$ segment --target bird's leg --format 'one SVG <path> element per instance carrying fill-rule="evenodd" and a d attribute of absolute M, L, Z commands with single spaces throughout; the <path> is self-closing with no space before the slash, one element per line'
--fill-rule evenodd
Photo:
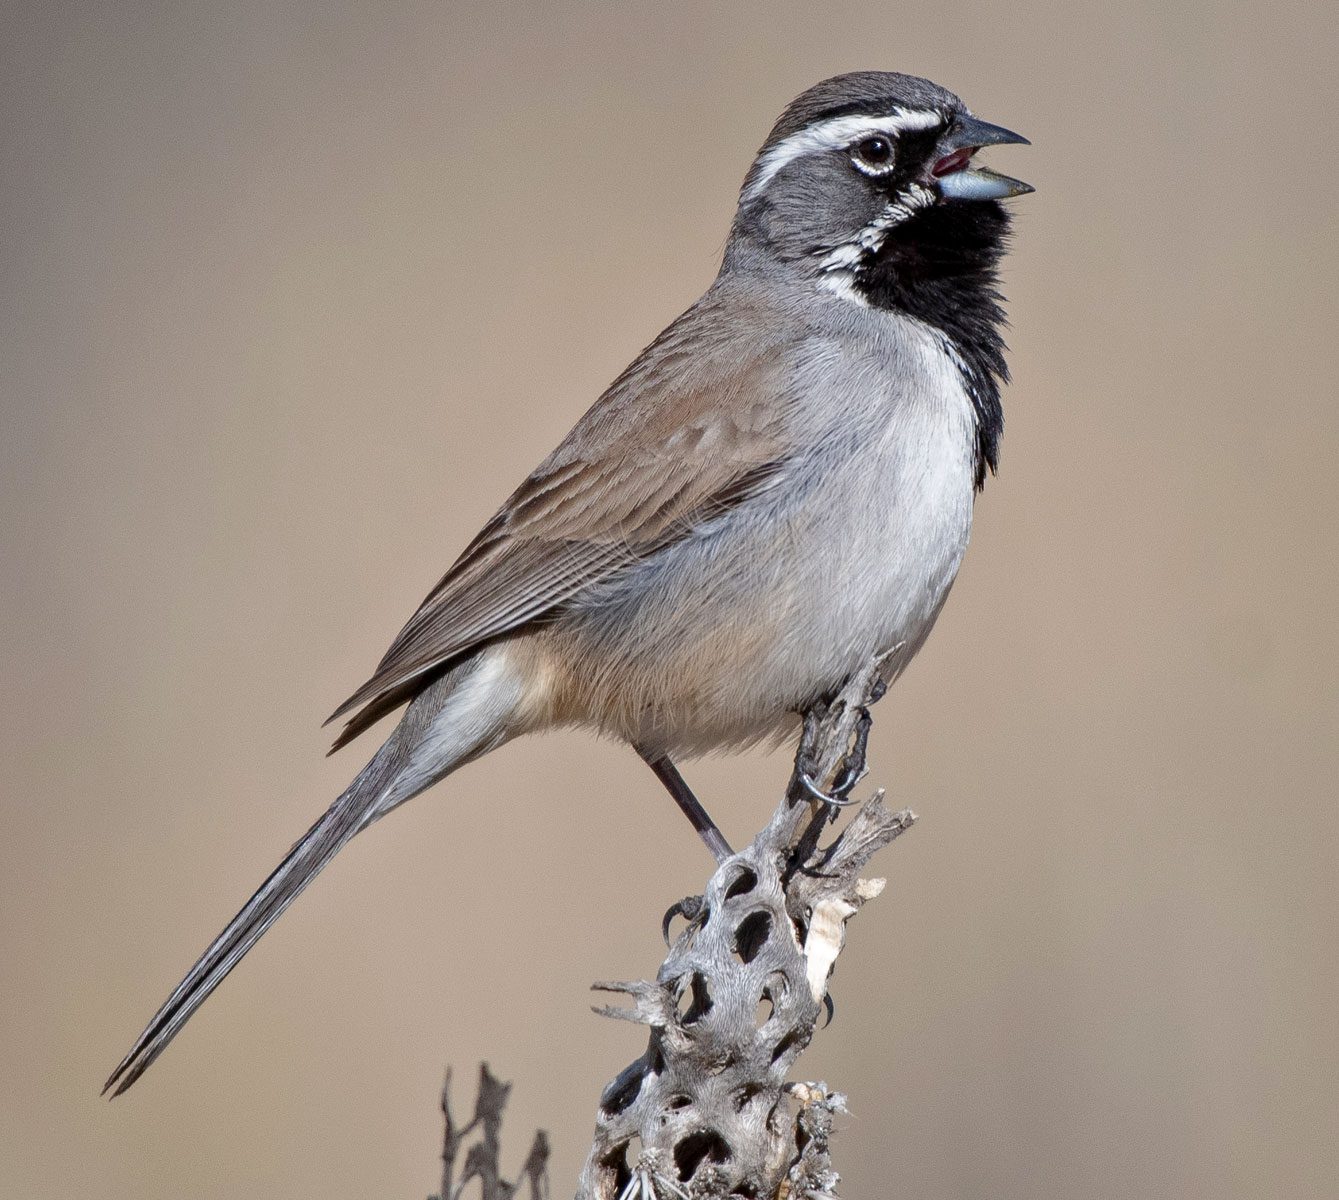
<path fill-rule="evenodd" d="M 694 794 L 670 759 L 662 754 L 652 754 L 636 746 L 638 754 L 651 769 L 669 792 L 719 863 L 724 861 L 734 853 L 719 829 Z"/>

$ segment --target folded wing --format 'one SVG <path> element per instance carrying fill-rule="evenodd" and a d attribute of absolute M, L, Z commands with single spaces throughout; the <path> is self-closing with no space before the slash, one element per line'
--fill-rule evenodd
<path fill-rule="evenodd" d="M 778 360 L 758 346 L 715 372 L 700 362 L 686 373 L 674 351 L 692 311 L 650 347 L 583 418 L 553 454 L 512 495 L 439 582 L 394 641 L 371 678 L 332 714 L 331 720 L 358 709 L 331 749 L 339 748 L 413 695 L 453 661 L 490 641 L 521 630 L 549 616 L 586 589 L 717 518 L 769 485 L 788 456 L 778 417 L 777 390 L 786 386 Z"/>

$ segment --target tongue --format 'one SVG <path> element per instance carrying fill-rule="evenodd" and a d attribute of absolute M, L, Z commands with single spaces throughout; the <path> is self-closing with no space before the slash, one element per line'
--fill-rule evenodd
<path fill-rule="evenodd" d="M 966 147 L 955 151 L 935 162 L 932 168 L 932 175 L 937 178 L 966 168 L 976 150 L 976 147 Z"/>

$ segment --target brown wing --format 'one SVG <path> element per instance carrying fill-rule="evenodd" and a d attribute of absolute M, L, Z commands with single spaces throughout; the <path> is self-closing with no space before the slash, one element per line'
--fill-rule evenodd
<path fill-rule="evenodd" d="M 483 643 L 535 623 L 585 589 L 659 549 L 764 488 L 787 455 L 776 421 L 781 380 L 778 357 L 756 344 L 740 355 L 737 345 L 730 369 L 684 371 L 680 347 L 691 312 L 657 341 L 603 396 L 553 453 L 508 500 L 435 587 L 393 643 L 371 678 L 333 714 L 331 720 L 361 707 L 335 741 L 336 750 L 418 691 L 428 676 Z"/>

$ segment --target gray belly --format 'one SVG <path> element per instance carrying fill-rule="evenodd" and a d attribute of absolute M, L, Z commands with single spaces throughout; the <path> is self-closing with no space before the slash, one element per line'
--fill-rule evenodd
<path fill-rule="evenodd" d="M 972 507 L 972 453 L 960 421 L 898 423 L 881 443 L 835 460 L 821 455 L 801 465 L 795 478 L 589 594 L 552 632 L 563 642 L 561 658 L 573 667 L 568 713 L 631 741 L 687 756 L 781 736 L 794 726 L 794 713 L 835 690 L 873 655 L 893 651 L 889 673 L 894 678 L 922 645 L 953 582 L 968 540 Z"/>

